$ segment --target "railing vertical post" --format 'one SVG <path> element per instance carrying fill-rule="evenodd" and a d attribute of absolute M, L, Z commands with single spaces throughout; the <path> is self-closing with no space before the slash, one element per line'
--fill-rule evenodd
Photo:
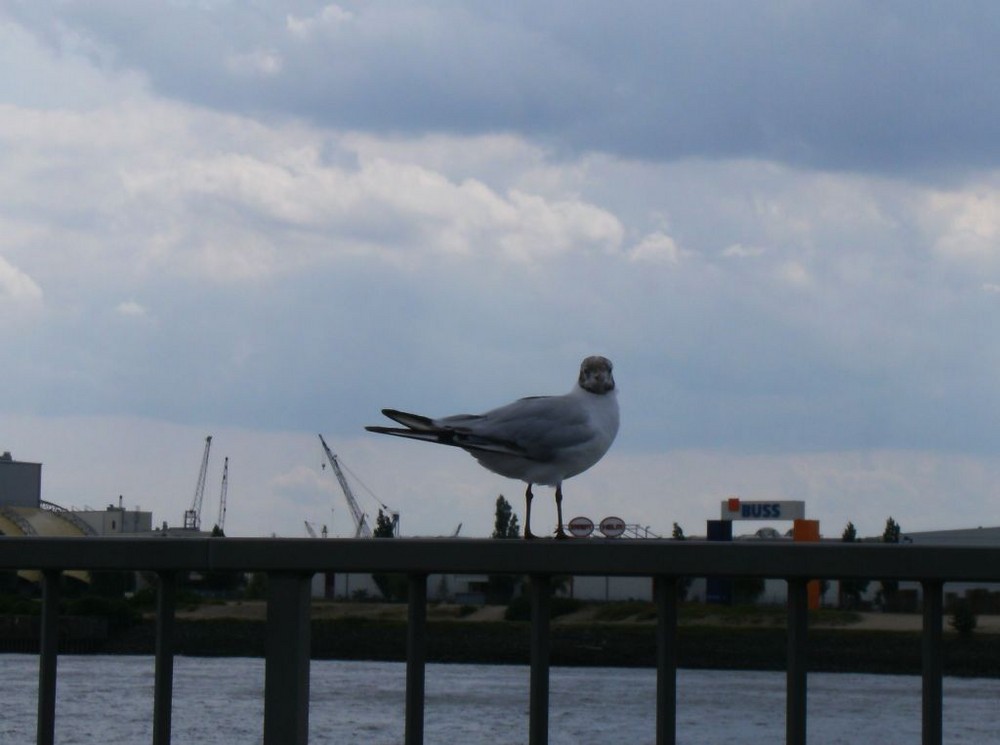
<path fill-rule="evenodd" d="M 164 571 L 157 574 L 158 581 L 156 619 L 153 733 L 153 745 L 169 745 L 171 737 L 173 666 L 173 638 L 177 585 L 176 572 Z"/>
<path fill-rule="evenodd" d="M 676 577 L 658 576 L 654 580 L 654 593 L 658 617 L 657 636 L 656 745 L 674 745 L 676 741 L 676 698 L 678 581 Z"/>
<path fill-rule="evenodd" d="M 786 744 L 791 745 L 806 745 L 807 689 L 806 641 L 808 624 L 808 602 L 807 579 L 788 579 L 787 624 L 788 641 L 787 652 L 786 696 Z"/>
<path fill-rule="evenodd" d="M 549 691 L 550 625 L 551 596 L 550 578 L 546 575 L 531 575 L 530 582 L 531 621 L 531 655 L 529 721 L 529 745 L 548 745 Z"/>
<path fill-rule="evenodd" d="M 424 717 L 426 640 L 427 575 L 416 574 L 409 577 L 407 644 L 405 731 L 405 745 L 423 745 Z"/>
<path fill-rule="evenodd" d="M 310 574 L 289 572 L 269 572 L 268 577 L 264 725 L 263 745 L 307 745 L 308 739 L 310 636 Z"/>
<path fill-rule="evenodd" d="M 40 626 L 39 690 L 38 697 L 37 740 L 38 745 L 54 745 L 56 697 L 58 643 L 59 605 L 60 596 L 59 585 L 61 572 L 57 570 L 44 570 L 42 577 L 42 608 Z"/>
<path fill-rule="evenodd" d="M 943 738 L 943 692 L 942 685 L 943 663 L 943 644 L 942 631 L 943 609 L 943 582 L 935 580 L 924 580 L 922 584 L 923 601 L 922 668 L 922 745 L 941 745 Z"/>

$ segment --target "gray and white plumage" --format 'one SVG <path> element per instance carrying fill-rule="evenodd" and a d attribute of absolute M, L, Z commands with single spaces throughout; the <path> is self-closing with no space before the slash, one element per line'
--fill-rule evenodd
<path fill-rule="evenodd" d="M 368 426 L 369 431 L 459 447 L 470 453 L 481 465 L 498 474 L 527 482 L 526 494 L 525 537 L 532 537 L 530 529 L 531 486 L 537 484 L 556 487 L 556 500 L 559 523 L 556 532 L 557 537 L 564 537 L 561 512 L 562 482 L 586 470 L 598 462 L 612 444 L 619 428 L 619 412 L 611 362 L 604 357 L 592 356 L 583 360 L 577 382 L 569 393 L 559 396 L 544 396 L 523 398 L 479 415 L 456 415 L 436 419 L 391 409 L 383 409 L 382 413 L 404 427 Z"/>

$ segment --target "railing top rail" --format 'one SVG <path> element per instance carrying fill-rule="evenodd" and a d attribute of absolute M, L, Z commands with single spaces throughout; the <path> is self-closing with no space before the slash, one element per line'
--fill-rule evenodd
<path fill-rule="evenodd" d="M 707 542 L 690 540 L 548 540 L 526 541 L 446 538 L 342 539 L 118 537 L 5 537 L 0 537 L 0 570 L 28 569 L 276 571 L 307 572 L 324 571 L 480 574 L 489 573 L 654 576 L 732 576 L 817 579 L 830 578 L 888 578 L 905 580 L 1000 581 L 1000 548 L 901 544 Z"/>

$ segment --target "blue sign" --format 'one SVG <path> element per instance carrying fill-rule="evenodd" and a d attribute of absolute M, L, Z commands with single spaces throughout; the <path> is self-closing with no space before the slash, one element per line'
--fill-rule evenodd
<path fill-rule="evenodd" d="M 781 500 L 773 501 L 745 501 L 737 497 L 731 497 L 721 503 L 721 519 L 726 520 L 796 520 L 805 518 L 805 502 L 800 500 L 786 501 Z"/>
<path fill-rule="evenodd" d="M 781 503 L 743 503 L 741 506 L 741 517 L 744 519 L 765 519 L 770 518 L 777 519 L 781 518 Z"/>

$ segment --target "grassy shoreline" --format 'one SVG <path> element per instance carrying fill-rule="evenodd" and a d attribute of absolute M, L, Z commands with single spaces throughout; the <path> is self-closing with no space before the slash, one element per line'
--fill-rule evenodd
<path fill-rule="evenodd" d="M 921 637 L 918 632 L 854 630 L 822 628 L 809 631 L 808 667 L 812 671 L 918 675 L 921 671 Z M 679 626 L 677 651 L 679 667 L 693 669 L 784 670 L 787 640 L 784 628 L 723 626 Z M 551 662 L 554 666 L 654 667 L 656 663 L 655 629 L 650 625 L 589 623 L 552 625 Z M 529 624 L 505 621 L 469 623 L 430 621 L 427 625 L 427 661 L 445 663 L 528 664 L 530 657 Z M 314 620 L 311 627 L 313 659 L 404 661 L 406 657 L 406 624 L 400 621 L 358 619 Z M 254 620 L 218 619 L 214 620 L 177 620 L 175 627 L 175 652 L 191 656 L 264 656 L 265 624 Z M 1000 635 L 983 634 L 964 639 L 951 634 L 944 639 L 945 674 L 966 677 L 1000 677 Z M 114 637 L 93 652 L 120 654 L 152 654 L 155 628 L 148 620 Z"/>

